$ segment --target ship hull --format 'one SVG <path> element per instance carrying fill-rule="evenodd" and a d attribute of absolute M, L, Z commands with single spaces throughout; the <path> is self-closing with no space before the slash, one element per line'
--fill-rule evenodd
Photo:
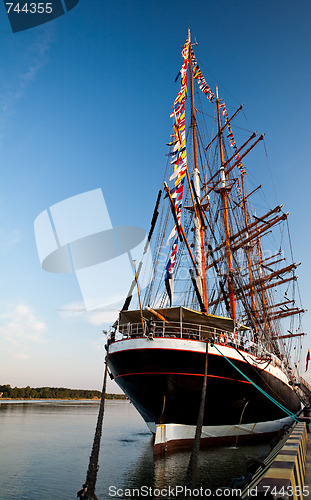
<path fill-rule="evenodd" d="M 290 426 L 294 420 L 290 417 L 271 421 L 249 423 L 249 424 L 214 426 L 203 426 L 202 429 L 200 444 L 201 447 L 221 446 L 236 446 L 244 443 L 249 444 L 260 443 L 264 440 L 271 439 L 275 436 L 277 432 L 285 426 Z M 192 447 L 196 430 L 196 426 L 192 426 L 177 424 L 161 424 L 156 426 L 155 440 L 154 445 L 154 454 L 156 455 L 179 450 L 184 450 Z M 151 424 L 150 429 L 154 428 Z"/>
<path fill-rule="evenodd" d="M 171 448 L 169 443 L 180 446 L 193 440 L 192 431 L 196 425 L 201 399 L 205 358 L 206 342 L 177 338 L 156 338 L 151 340 L 144 338 L 131 338 L 115 342 L 109 346 L 109 367 L 116 382 L 136 407 L 152 431 L 156 434 L 155 451 Z M 209 347 L 207 386 L 207 393 L 203 423 L 202 440 L 211 445 L 222 444 L 237 436 L 244 436 L 271 434 L 281 428 L 284 423 L 292 422 L 292 418 L 284 421 L 287 416 L 270 398 L 274 399 L 294 414 L 300 410 L 300 402 L 280 367 L 272 365 L 268 360 L 263 360 L 250 353 L 232 347 L 216 344 Z M 263 394 L 258 387 L 269 396 Z"/>

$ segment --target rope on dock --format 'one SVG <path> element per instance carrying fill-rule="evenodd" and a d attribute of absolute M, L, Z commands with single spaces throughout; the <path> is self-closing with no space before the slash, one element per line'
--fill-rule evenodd
<path fill-rule="evenodd" d="M 88 469 L 86 477 L 86 481 L 84 485 L 83 484 L 83 489 L 78 492 L 77 495 L 80 499 L 91 500 L 98 500 L 95 491 L 97 477 L 98 467 L 98 463 L 101 439 L 104 414 L 105 398 L 107 380 L 108 366 L 108 352 L 105 361 L 105 368 L 104 375 L 102 392 L 96 428 L 94 436 L 92 451 L 90 457 Z"/>
<path fill-rule="evenodd" d="M 204 413 L 205 407 L 206 393 L 207 383 L 208 361 L 208 341 L 206 341 L 206 352 L 205 361 L 204 376 L 202 390 L 201 400 L 196 429 L 192 450 L 188 466 L 186 477 L 186 488 L 188 488 L 188 491 L 192 491 L 193 488 L 197 470 L 198 456 L 202 431 Z M 186 500 L 190 500 L 192 496 L 187 496 Z"/>

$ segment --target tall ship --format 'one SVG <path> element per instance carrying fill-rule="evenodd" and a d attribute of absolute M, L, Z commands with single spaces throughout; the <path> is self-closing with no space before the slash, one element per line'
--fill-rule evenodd
<path fill-rule="evenodd" d="M 231 110 L 216 88 L 212 91 L 196 57 L 189 30 L 186 42 L 182 49 L 182 66 L 177 78 L 178 92 L 170 113 L 172 128 L 168 142 L 167 159 L 163 183 L 156 202 L 147 244 L 141 261 L 135 267 L 136 276 L 117 320 L 109 333 L 107 356 L 110 375 L 133 403 L 155 436 L 154 451 L 158 453 L 189 445 L 194 439 L 200 407 L 203 400 L 201 444 L 212 445 L 257 440 L 272 435 L 296 419 L 304 403 L 303 382 L 299 374 L 303 334 L 301 318 L 304 311 L 300 303 L 296 271 L 299 263 L 294 262 L 286 212 L 281 205 L 268 207 L 260 186 L 247 181 L 253 149 L 263 141 L 264 136 L 249 132 L 239 126 L 238 118 L 243 112 L 242 107 Z M 204 384 L 207 397 L 202 397 Z"/>

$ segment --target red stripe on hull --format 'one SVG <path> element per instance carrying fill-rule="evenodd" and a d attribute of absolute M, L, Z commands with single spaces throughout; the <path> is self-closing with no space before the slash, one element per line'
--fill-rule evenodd
<path fill-rule="evenodd" d="M 204 375 L 203 374 L 179 372 L 131 372 L 133 373 L 128 373 L 119 375 L 115 377 L 115 381 L 117 378 L 135 375 L 176 375 L 191 376 L 204 377 Z M 215 375 L 207 375 L 208 378 L 215 378 L 227 380 L 231 380 L 235 382 L 238 382 L 247 384 L 251 384 L 250 382 L 245 380 L 233 379 L 228 377 L 224 377 Z"/>

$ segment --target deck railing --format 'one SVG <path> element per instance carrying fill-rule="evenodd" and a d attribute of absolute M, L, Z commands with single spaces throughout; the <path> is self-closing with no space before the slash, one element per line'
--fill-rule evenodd
<path fill-rule="evenodd" d="M 142 326 L 142 322 L 134 323 L 129 322 L 121 325 L 115 325 L 115 328 L 108 333 L 109 343 L 112 343 L 116 341 L 143 337 L 151 339 L 156 338 L 171 338 L 188 339 L 200 341 L 208 338 L 213 342 L 231 346 L 253 354 L 257 357 L 258 366 L 263 366 L 270 363 L 282 367 L 283 363 L 278 357 L 264 349 L 261 345 L 257 344 L 250 339 L 249 331 L 243 332 L 239 331 L 231 332 L 211 326 L 185 322 L 177 322 L 171 321 L 167 322 L 156 319 L 148 320 L 144 319 L 144 329 Z"/>
<path fill-rule="evenodd" d="M 247 338 L 241 335 L 239 331 L 231 332 L 218 328 L 206 325 L 201 325 L 196 323 L 180 322 L 171 321 L 167 322 L 159 320 L 144 320 L 144 329 L 141 322 L 131 324 L 131 322 L 117 326 L 114 332 L 110 332 L 110 337 L 112 341 L 119 340 L 123 340 L 129 338 L 136 338 L 140 337 L 155 338 L 166 337 L 186 339 L 197 340 L 199 341 L 208 338 L 215 342 L 220 342 L 224 344 L 233 344 L 237 347 L 244 348 L 248 342 L 250 348 L 254 344 Z"/>

